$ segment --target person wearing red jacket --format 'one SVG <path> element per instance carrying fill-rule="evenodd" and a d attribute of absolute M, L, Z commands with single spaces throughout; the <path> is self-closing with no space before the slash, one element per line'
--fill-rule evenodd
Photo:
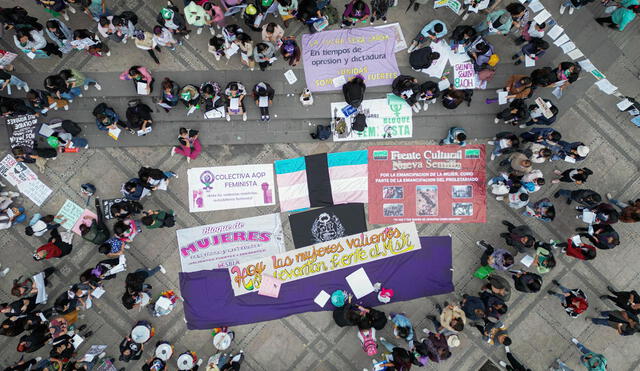
<path fill-rule="evenodd" d="M 563 247 L 562 252 L 569 256 L 582 260 L 591 260 L 595 259 L 597 250 L 595 246 L 583 243 L 577 244 L 570 238 L 566 243 L 561 243 L 556 246 Z"/>
<path fill-rule="evenodd" d="M 563 286 L 556 280 L 552 280 L 553 284 L 557 286 L 563 293 L 559 293 L 552 290 L 547 291 L 548 294 L 560 298 L 563 307 L 569 316 L 575 318 L 588 309 L 589 305 L 586 296 L 582 290 L 578 289 L 569 289 Z"/>
<path fill-rule="evenodd" d="M 51 236 L 46 244 L 39 247 L 33 255 L 34 260 L 38 261 L 44 259 L 61 258 L 71 253 L 72 249 L 72 245 L 69 243 L 63 241 L 61 236 L 57 229 L 51 229 Z"/>

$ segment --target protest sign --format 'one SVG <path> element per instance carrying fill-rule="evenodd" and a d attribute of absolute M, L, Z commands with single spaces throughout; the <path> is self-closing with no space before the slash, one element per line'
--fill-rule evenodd
<path fill-rule="evenodd" d="M 265 215 L 184 229 L 177 230 L 178 251 L 180 256 L 182 272 L 193 272 L 203 270 L 226 268 L 251 259 L 277 254 L 285 251 L 283 232 L 279 213 Z"/>
<path fill-rule="evenodd" d="M 38 179 L 37 175 L 25 164 L 17 161 L 12 155 L 6 155 L 2 161 L 0 161 L 0 174 L 12 185 L 16 187 L 22 193 L 38 206 L 41 206 L 47 198 L 51 195 L 52 191 L 51 189 Z"/>
<path fill-rule="evenodd" d="M 82 225 L 91 226 L 92 222 L 92 220 L 97 220 L 97 215 L 93 212 L 87 209 L 84 209 L 82 213 L 73 226 L 74 227 L 70 230 L 73 232 L 77 234 L 78 235 L 82 235 L 80 229 L 80 225 Z M 87 217 L 86 219 L 84 218 Z"/>
<path fill-rule="evenodd" d="M 326 207 L 289 215 L 290 227 L 295 248 L 305 247 L 316 243 L 320 243 L 367 231 L 366 219 L 363 203 L 349 203 Z"/>
<path fill-rule="evenodd" d="M 347 130 L 341 134 L 337 133 L 335 129 L 336 118 L 345 118 L 342 108 L 348 105 L 346 102 L 331 102 L 333 140 L 336 142 L 345 141 L 400 138 L 411 138 L 413 133 L 412 122 L 412 110 L 408 104 L 401 98 L 393 94 L 388 94 L 386 99 L 379 99 L 363 100 L 360 110 L 367 118 L 366 122 L 367 126 L 364 131 L 359 131 L 351 130 L 350 125 L 354 117 L 346 118 L 347 124 Z"/>
<path fill-rule="evenodd" d="M 1 54 L 0 61 L 0 66 L 1 66 L 5 67 L 13 62 L 17 56 L 17 54 L 7 51 L 3 50 L 0 50 L 0 56 Z"/>
<path fill-rule="evenodd" d="M 192 168 L 188 170 L 189 198 L 189 204 L 190 212 L 194 212 L 264 206 L 275 204 L 273 168 L 272 164 L 254 164 L 233 166 Z"/>
<path fill-rule="evenodd" d="M 368 148 L 369 152 L 369 222 L 373 224 L 386 224 L 413 221 L 419 223 L 484 223 L 486 218 L 485 150 L 484 145 L 462 146 L 374 146 Z"/>
<path fill-rule="evenodd" d="M 326 91 L 340 89 L 333 86 L 333 78 L 342 75 L 348 80 L 357 75 L 362 75 L 366 82 L 367 86 L 375 86 L 390 85 L 395 78 L 400 74 L 394 52 L 396 45 L 396 32 L 391 28 L 383 28 L 368 27 L 319 32 L 312 34 L 303 34 L 302 43 L 304 70 L 307 86 L 312 91 Z"/>
<path fill-rule="evenodd" d="M 391 24 L 386 24 L 379 26 L 375 27 L 379 29 L 388 28 L 393 30 L 395 34 L 396 40 L 394 51 L 396 53 L 403 50 L 407 48 L 407 46 L 405 38 L 400 25 L 399 23 L 393 23 Z"/>
<path fill-rule="evenodd" d="M 465 62 L 453 65 L 454 75 L 454 87 L 457 89 L 474 89 L 475 85 L 475 73 L 473 63 L 469 62 Z"/>
<path fill-rule="evenodd" d="M 117 198 L 113 199 L 101 199 L 101 207 L 104 219 L 107 220 L 113 219 L 116 217 L 111 214 L 111 207 L 115 204 L 123 201 L 127 201 L 127 199 L 125 198 Z"/>
<path fill-rule="evenodd" d="M 362 264 L 418 250 L 421 248 L 417 231 L 414 223 L 402 223 L 315 245 L 253 260 L 233 266 L 228 269 L 229 275 L 235 296 L 259 291 L 262 275 L 270 275 L 285 282 L 289 282 L 351 267 L 356 267 Z"/>
<path fill-rule="evenodd" d="M 35 115 L 27 114 L 14 117 L 6 118 L 6 124 L 9 135 L 9 139 L 11 148 L 19 147 L 28 148 L 33 148 L 35 143 L 38 125 L 38 119 Z"/>
<path fill-rule="evenodd" d="M 85 209 L 72 201 L 67 199 L 61 208 L 56 215 L 59 215 L 66 220 L 61 225 L 62 227 L 70 231 L 75 225 L 83 214 Z"/>

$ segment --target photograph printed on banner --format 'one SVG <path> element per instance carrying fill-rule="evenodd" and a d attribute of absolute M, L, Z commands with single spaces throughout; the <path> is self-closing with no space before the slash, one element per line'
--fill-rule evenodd
<path fill-rule="evenodd" d="M 404 216 L 404 205 L 402 204 L 383 204 L 383 215 L 386 217 L 393 217 Z"/>
<path fill-rule="evenodd" d="M 404 199 L 404 187 L 400 186 L 387 186 L 383 187 L 383 199 Z"/>
<path fill-rule="evenodd" d="M 416 214 L 420 216 L 434 216 L 438 215 L 438 186 L 432 185 L 420 185 L 416 187 Z"/>
<path fill-rule="evenodd" d="M 473 214 L 473 204 L 471 203 L 453 203 L 452 206 L 452 214 L 455 216 L 472 216 Z"/>
<path fill-rule="evenodd" d="M 456 186 L 452 186 L 452 197 L 455 198 L 472 198 L 473 196 L 473 186 L 471 185 L 460 185 Z"/>

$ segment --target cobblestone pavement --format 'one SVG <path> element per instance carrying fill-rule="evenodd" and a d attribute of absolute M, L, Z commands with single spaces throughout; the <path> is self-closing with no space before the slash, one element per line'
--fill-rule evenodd
<path fill-rule="evenodd" d="M 101 97 L 90 92 L 66 113 L 84 124 L 93 148 L 78 154 L 69 154 L 47 164 L 46 172 L 38 175 L 55 191 L 40 212 L 55 213 L 67 198 L 81 204 L 80 184 L 90 181 L 98 186 L 100 198 L 118 197 L 121 183 L 134 176 L 141 165 L 176 171 L 181 177 L 173 181 L 168 192 L 157 192 L 145 204 L 145 208 L 174 209 L 178 215 L 176 229 L 275 212 L 276 207 L 190 214 L 185 201 L 187 192 L 186 171 L 189 167 L 261 163 L 308 154 L 364 148 L 368 143 L 308 143 L 309 121 L 323 119 L 328 102 L 339 97 L 335 94 L 319 95 L 319 101 L 311 112 L 294 105 L 283 105 L 281 119 L 262 129 L 255 123 L 205 123 L 188 118 L 190 126 L 204 128 L 206 146 L 200 158 L 188 164 L 182 159 L 170 156 L 168 145 L 172 143 L 175 129 L 183 118 L 177 114 L 159 119 L 173 125 L 150 136 L 115 145 L 111 139 L 98 135 L 88 116 L 97 98 L 123 108 L 127 98 L 114 74 L 140 62 L 141 55 L 131 44 L 114 46 L 112 57 L 99 60 L 78 54 L 68 55 L 62 60 L 18 60 L 17 73 L 35 87 L 40 87 L 41 76 L 70 65 L 104 77 Z M 512 352 L 534 370 L 544 370 L 558 357 L 579 370 L 577 351 L 569 340 L 575 336 L 592 349 L 608 356 L 611 371 L 640 369 L 639 337 L 618 337 L 612 329 L 591 325 L 583 319 L 610 305 L 599 300 L 608 284 L 620 289 L 636 289 L 640 283 L 636 266 L 640 259 L 633 249 L 640 239 L 637 225 L 620 223 L 615 226 L 622 237 L 622 244 L 613 251 L 600 251 L 596 260 L 587 262 L 561 257 L 558 266 L 546 276 L 542 294 L 513 294 L 506 321 L 513 339 Z M 603 95 L 594 85 L 591 76 L 583 76 L 558 103 L 562 115 L 554 126 L 568 139 L 583 141 L 593 150 L 584 164 L 595 172 L 587 187 L 626 200 L 640 195 L 638 171 L 640 144 L 626 113 L 617 112 L 615 97 Z M 273 321 L 234 327 L 237 336 L 232 349 L 243 349 L 248 356 L 242 370 L 360 370 L 371 362 L 360 347 L 354 329 L 334 326 L 329 311 L 296 315 Z M 540 239 L 565 239 L 578 225 L 569 206 L 558 205 L 559 214 L 553 224 L 527 220 L 496 200 L 489 200 L 487 224 L 429 224 L 417 226 L 422 235 L 453 235 L 455 293 L 383 306 L 383 310 L 407 312 L 418 332 L 427 325 L 426 315 L 435 312 L 434 304 L 477 292 L 481 283 L 470 274 L 479 264 L 480 251 L 473 243 L 480 238 L 498 244 L 502 218 L 530 225 Z M 601 28 L 591 19 L 603 12 L 596 3 L 558 19 L 557 1 L 542 0 L 580 48 L 625 94 L 639 98 L 638 71 L 640 64 L 640 22 L 636 20 L 622 34 Z M 157 337 L 174 343 L 177 353 L 189 349 L 206 358 L 214 353 L 210 331 L 186 331 L 181 305 L 170 316 L 152 319 L 147 311 L 126 311 L 120 303 L 124 276 L 105 283 L 106 293 L 82 319 L 95 334 L 86 344 L 109 344 L 108 353 L 117 357 L 117 345 L 137 319 L 150 319 L 156 327 Z M 23 235 L 22 226 L 0 232 L 0 264 L 11 267 L 9 276 L 0 281 L 0 301 L 9 301 L 10 278 L 35 272 L 50 264 L 57 267 L 52 298 L 78 279 L 78 274 L 98 261 L 95 248 L 76 239 L 72 255 L 58 262 L 34 263 L 29 253 L 43 241 Z M 278 95 L 289 93 L 280 76 L 285 65 L 275 65 L 270 75 L 248 74 L 235 64 L 216 63 L 206 53 L 206 34 L 195 36 L 176 52 L 162 51 L 160 72 L 176 76 L 189 73 L 188 78 L 197 81 L 220 77 L 220 82 L 237 75 L 250 80 L 269 76 L 280 81 Z M 451 124 L 467 126 L 472 136 L 481 141 L 506 128 L 492 124 L 492 109 L 482 102 L 491 93 L 479 91 L 470 107 L 446 113 L 438 106 L 416 117 L 414 141 L 393 141 L 397 144 L 436 143 Z M 163 263 L 169 273 L 151 278 L 156 295 L 162 289 L 178 289 L 179 262 L 174 230 L 164 229 L 139 235 L 128 254 L 131 269 Z M 472 327 L 464 332 L 450 360 L 428 368 L 448 370 L 478 370 L 489 359 L 495 363 L 505 358 L 504 349 L 484 344 Z M 577 319 L 568 318 L 557 301 L 543 294 L 552 278 L 561 279 L 566 286 L 583 288 L 591 302 L 589 312 Z M 406 0 L 391 11 L 390 20 L 400 20 L 408 41 L 429 20 L 437 16 L 453 28 L 461 21 L 445 8 L 434 12 L 430 5 L 423 5 L 419 12 L 405 16 Z M 116 12 L 135 8 L 143 24 L 154 17 L 164 1 L 108 1 Z M 498 87 L 516 69 L 506 63 L 516 47 L 496 36 L 490 38 L 504 57 L 492 86 Z M 17 360 L 16 338 L 0 337 L 0 364 L 6 365 Z M 565 59 L 556 50 L 545 56 L 546 65 L 555 65 Z M 552 163 L 541 167 L 549 180 L 554 169 L 568 168 L 568 164 Z M 559 187 L 548 183 L 535 197 L 552 197 Z M 10 33 L 5 33 L 0 48 L 13 49 Z M 88 28 L 89 20 L 77 13 L 71 20 Z M 408 64 L 406 52 L 399 52 L 398 63 L 405 68 Z M 48 17 L 29 2 L 29 7 L 42 21 Z M 118 368 L 139 369 L 141 363 L 118 364 Z M 20 200 L 30 213 L 37 211 L 28 200 Z M 303 28 L 292 24 L 290 31 L 299 35 Z M 488 175 L 497 173 L 496 164 L 489 164 Z M 380 335 L 393 338 L 388 327 Z M 372 95 L 383 95 L 383 90 L 372 89 Z M 480 18 L 472 16 L 467 23 L 474 24 Z M 2 0 L 0 6 L 7 6 L 14 1 Z"/>

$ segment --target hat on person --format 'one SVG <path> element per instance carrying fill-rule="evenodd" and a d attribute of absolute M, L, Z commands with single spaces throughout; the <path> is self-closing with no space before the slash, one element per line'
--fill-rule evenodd
<path fill-rule="evenodd" d="M 262 6 L 267 7 L 271 6 L 273 4 L 274 0 L 262 0 L 261 2 Z"/>
<path fill-rule="evenodd" d="M 581 145 L 577 147 L 577 151 L 578 155 L 582 157 L 586 157 L 588 154 L 590 150 L 588 146 L 584 145 Z"/>
<path fill-rule="evenodd" d="M 460 341 L 457 335 L 452 335 L 447 338 L 447 343 L 450 348 L 454 348 L 459 346 L 460 345 Z"/>
<path fill-rule="evenodd" d="M 53 148 L 58 148 L 60 144 L 59 139 L 55 136 L 51 136 L 47 137 L 47 143 Z"/>
<path fill-rule="evenodd" d="M 283 46 L 283 50 L 284 50 L 286 54 L 293 54 L 295 50 L 295 46 L 294 46 L 293 42 L 285 42 Z"/>
<path fill-rule="evenodd" d="M 492 54 L 490 58 L 488 62 L 487 62 L 490 66 L 494 67 L 497 65 L 500 60 L 499 56 L 496 54 Z"/>
<path fill-rule="evenodd" d="M 170 9 L 166 8 L 162 8 L 164 9 L 161 9 L 160 13 L 163 19 L 170 19 L 173 17 L 174 13 L 174 11 Z"/>
<path fill-rule="evenodd" d="M 389 303 L 394 294 L 393 290 L 384 288 L 382 288 L 378 294 L 378 300 L 383 303 Z"/>
<path fill-rule="evenodd" d="M 252 3 L 245 8 L 245 13 L 249 15 L 256 15 L 257 13 L 257 9 Z"/>
<path fill-rule="evenodd" d="M 331 303 L 336 307 L 343 307 L 345 303 L 345 296 L 344 291 L 340 290 L 337 290 L 332 293 L 331 298 Z"/>

